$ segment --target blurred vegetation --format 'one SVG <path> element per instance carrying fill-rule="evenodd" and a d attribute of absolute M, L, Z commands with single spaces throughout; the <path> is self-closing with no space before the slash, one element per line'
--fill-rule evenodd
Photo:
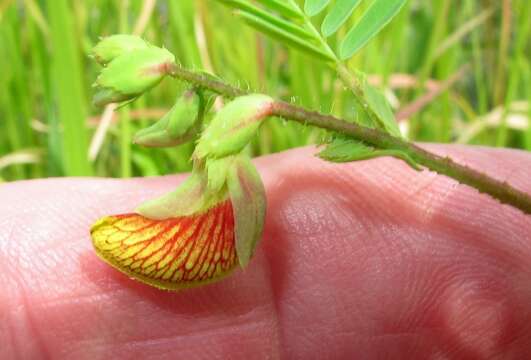
<path fill-rule="evenodd" d="M 6 181 L 38 177 L 91 175 L 120 177 L 157 175 L 188 170 L 193 143 L 170 149 L 144 149 L 130 143 L 134 132 L 161 117 L 186 85 L 169 79 L 131 105 L 113 112 L 93 107 L 91 103 L 92 88 L 99 67 L 87 55 L 100 36 L 133 32 L 141 34 L 152 43 L 168 47 L 185 67 L 210 70 L 230 82 L 316 109 L 347 117 L 354 115 L 349 94 L 327 68 L 304 55 L 285 48 L 253 31 L 215 0 L 89 0 L 85 1 L 51 0 L 0 0 L 0 180 Z M 349 65 L 371 74 L 370 80 L 381 87 L 396 110 L 402 132 L 415 141 L 450 142 L 531 149 L 531 66 L 530 57 L 531 13 L 528 0 L 410 0 L 398 17 L 375 39 L 350 61 Z M 321 131 L 274 119 L 263 126 L 250 151 L 256 156 L 320 141 Z"/>

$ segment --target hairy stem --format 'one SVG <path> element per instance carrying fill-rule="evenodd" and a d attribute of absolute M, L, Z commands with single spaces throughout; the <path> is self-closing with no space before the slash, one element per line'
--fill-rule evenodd
<path fill-rule="evenodd" d="M 519 209 L 527 214 L 531 214 L 531 196 L 513 187 L 507 183 L 492 178 L 485 174 L 464 165 L 458 164 L 448 157 L 442 157 L 427 151 L 405 140 L 390 135 L 386 132 L 358 125 L 336 117 L 309 110 L 283 101 L 276 101 L 273 107 L 272 115 L 344 134 L 380 149 L 397 150 L 404 152 L 419 164 L 431 170 L 452 178 L 463 184 L 468 185 L 483 193 L 488 194 L 502 203 L 507 204 Z M 204 74 L 192 71 L 176 66 L 170 71 L 173 77 L 186 81 L 198 87 L 204 88 L 227 97 L 235 97 L 247 94 L 248 92 Z"/>

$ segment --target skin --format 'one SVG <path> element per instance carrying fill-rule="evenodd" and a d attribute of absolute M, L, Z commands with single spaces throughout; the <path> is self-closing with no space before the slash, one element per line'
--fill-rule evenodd
<path fill-rule="evenodd" d="M 0 359 L 119 359 L 123 358 L 226 359 L 524 359 L 531 353 L 531 217 L 451 180 L 428 172 L 415 172 L 399 161 L 387 158 L 348 164 L 328 164 L 312 156 L 316 149 L 305 148 L 257 159 L 267 192 L 268 206 L 264 237 L 247 269 L 216 284 L 177 293 L 161 292 L 130 279 L 101 262 L 92 251 L 88 227 L 101 216 L 131 211 L 138 203 L 173 189 L 183 176 L 124 180 L 100 179 L 49 179 L 4 184 L 0 188 Z M 433 150 L 479 169 L 531 193 L 531 155 L 524 152 L 478 148 L 429 146 Z"/>

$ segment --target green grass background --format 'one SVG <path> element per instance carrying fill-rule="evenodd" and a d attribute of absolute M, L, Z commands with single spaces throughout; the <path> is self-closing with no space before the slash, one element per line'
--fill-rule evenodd
<path fill-rule="evenodd" d="M 119 177 L 158 175 L 189 170 L 192 144 L 166 149 L 143 149 L 130 143 L 135 131 L 152 123 L 172 105 L 185 84 L 169 79 L 128 107 L 118 110 L 95 159 L 89 159 L 88 150 L 103 110 L 91 106 L 92 84 L 100 68 L 87 56 L 100 36 L 134 31 L 142 15 L 149 15 L 142 36 L 157 45 L 163 45 L 173 52 L 184 66 L 195 69 L 210 69 L 227 81 L 309 107 L 342 116 L 353 116 L 350 95 L 329 70 L 306 56 L 281 46 L 245 26 L 231 11 L 212 0 L 155 0 L 152 13 L 145 10 L 150 1 L 102 0 L 75 1 L 63 0 L 0 0 L 0 181 L 56 176 L 82 176 L 89 175 Z M 399 114 L 408 114 L 400 123 L 406 136 L 415 141 L 450 142 L 531 149 L 531 64 L 530 60 L 531 6 L 528 0 L 410 0 L 395 20 L 376 38 L 348 63 L 374 76 Z M 265 124 L 249 150 L 254 155 L 272 153 L 318 141 L 323 135 L 321 131 L 274 119 Z"/>

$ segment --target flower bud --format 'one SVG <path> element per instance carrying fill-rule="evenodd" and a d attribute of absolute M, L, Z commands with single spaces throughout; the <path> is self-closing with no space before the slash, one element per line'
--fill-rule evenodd
<path fill-rule="evenodd" d="M 190 140 L 197 131 L 200 125 L 202 97 L 194 90 L 190 90 L 185 92 L 177 101 L 170 111 L 164 115 L 161 119 L 151 126 L 137 132 L 134 138 L 134 143 L 144 146 L 151 147 L 165 147 L 178 145 Z"/>
<path fill-rule="evenodd" d="M 106 65 L 114 59 L 125 53 L 135 50 L 148 48 L 149 44 L 141 38 L 139 36 L 123 34 L 117 34 L 102 39 L 93 49 L 92 53 L 96 61 L 102 65 Z"/>
<path fill-rule="evenodd" d="M 201 136 L 196 147 L 194 154 L 195 158 L 200 159 L 208 157 L 215 158 L 219 158 L 239 153 L 249 142 L 255 134 L 261 124 L 262 120 L 271 114 L 273 99 L 268 96 L 260 94 L 253 94 L 236 98 L 217 113 Z"/>
<path fill-rule="evenodd" d="M 101 72 L 94 86 L 99 90 L 94 98 L 95 105 L 100 106 L 108 103 L 133 99 L 139 96 L 160 82 L 164 76 L 168 74 L 175 63 L 174 55 L 165 49 L 154 47 L 135 50 L 125 53 L 111 61 Z"/>

